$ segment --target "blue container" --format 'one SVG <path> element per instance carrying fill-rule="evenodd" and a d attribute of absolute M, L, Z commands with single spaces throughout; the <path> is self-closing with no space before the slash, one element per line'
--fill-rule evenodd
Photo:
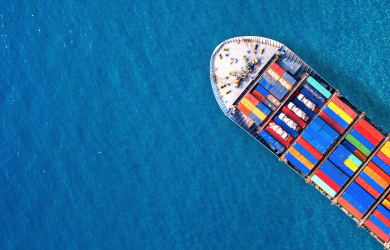
<path fill-rule="evenodd" d="M 264 89 L 266 89 L 267 91 L 271 91 L 270 90 L 273 86 L 273 85 L 269 83 L 263 78 L 262 77 L 259 81 L 260 85 L 264 87 Z"/>
<path fill-rule="evenodd" d="M 318 161 L 313 155 L 300 145 L 301 144 L 296 143 L 294 146 L 294 150 L 295 149 L 308 160 L 313 164 L 314 164 L 314 165 L 318 163 Z"/>
<path fill-rule="evenodd" d="M 343 145 L 346 149 L 352 153 L 353 153 L 357 150 L 356 149 L 351 143 L 346 140 L 344 140 L 341 145 Z"/>
<path fill-rule="evenodd" d="M 327 160 L 324 164 L 324 167 L 331 171 L 343 184 L 350 178 L 347 175 L 331 162 L 332 161 Z"/>
<path fill-rule="evenodd" d="M 261 77 L 263 78 L 270 84 L 273 86 L 276 82 L 272 77 L 273 76 L 271 76 L 267 73 L 263 73 L 265 74 Z"/>
<path fill-rule="evenodd" d="M 307 82 L 305 82 L 303 86 L 315 97 L 320 101 L 325 104 L 326 98 L 313 87 Z"/>
<path fill-rule="evenodd" d="M 319 110 L 320 109 L 322 108 L 324 104 L 319 101 L 316 97 L 313 97 L 311 100 L 311 102 L 315 104 Z"/>
<path fill-rule="evenodd" d="M 375 200 L 370 194 L 369 194 L 361 187 L 356 183 L 355 182 L 351 184 L 350 188 L 351 188 L 356 191 L 355 192 L 359 194 L 366 203 L 367 201 L 367 203 L 370 207 Z"/>
<path fill-rule="evenodd" d="M 276 149 L 277 153 L 278 154 L 282 153 L 285 148 L 279 143 L 275 140 L 271 142 L 270 145 Z"/>
<path fill-rule="evenodd" d="M 349 203 L 357 210 L 362 214 L 364 214 L 367 209 L 365 208 L 354 199 L 349 194 L 345 192 L 342 196 L 345 200 Z"/>
<path fill-rule="evenodd" d="M 331 167 L 324 164 L 325 165 L 321 166 L 320 170 L 334 182 L 341 188 L 345 182 L 343 179 L 341 179 L 330 169 Z"/>
<path fill-rule="evenodd" d="M 349 133 L 355 138 L 369 150 L 372 151 L 375 149 L 375 146 L 371 143 L 362 135 L 357 131 L 355 129 L 351 129 L 353 130 Z"/>
<path fill-rule="evenodd" d="M 277 124 L 284 130 L 294 138 L 298 136 L 298 133 L 277 117 L 276 117 L 272 120 Z"/>
<path fill-rule="evenodd" d="M 273 87 L 279 91 L 279 92 L 283 93 L 284 90 L 282 89 L 286 89 L 278 82 L 277 81 Z"/>
<path fill-rule="evenodd" d="M 313 99 L 314 97 L 307 89 L 303 88 L 299 91 L 301 94 L 302 94 L 309 100 Z"/>
<path fill-rule="evenodd" d="M 266 101 L 265 99 L 263 103 L 269 110 L 273 111 L 272 112 L 276 110 L 276 108 L 272 102 L 270 102 L 267 98 Z"/>
<path fill-rule="evenodd" d="M 366 174 L 367 173 L 362 172 L 359 176 L 361 178 L 377 192 L 380 194 L 385 190 L 379 185 L 379 184 Z"/>
<path fill-rule="evenodd" d="M 296 84 L 296 80 L 286 72 L 281 76 L 284 78 L 284 79 L 292 85 L 294 86 Z"/>
<path fill-rule="evenodd" d="M 295 97 L 292 101 L 295 105 L 303 111 L 311 118 L 313 118 L 315 115 L 315 113 L 309 109 L 300 101 L 296 98 Z"/>
<path fill-rule="evenodd" d="M 372 161 L 380 168 L 390 176 L 390 167 L 380 159 L 376 156 L 375 155 Z"/>
<path fill-rule="evenodd" d="M 258 117 L 253 113 L 251 113 L 248 117 L 254 121 L 257 125 L 260 125 L 262 122 L 260 118 Z"/>
<path fill-rule="evenodd" d="M 389 236 L 390 234 L 390 228 L 389 228 L 384 224 L 377 218 L 373 215 L 372 214 L 369 218 L 369 222 L 370 221 L 381 230 L 387 235 Z"/>
<path fill-rule="evenodd" d="M 283 99 L 283 94 L 279 92 L 276 88 L 273 87 L 270 91 L 271 94 L 280 101 L 284 100 Z"/>
<path fill-rule="evenodd" d="M 390 220 L 390 213 L 384 206 L 380 205 L 379 205 L 377 209 L 377 211 L 383 215 L 383 216 L 389 220 Z"/>
<path fill-rule="evenodd" d="M 340 168 L 344 173 L 350 177 L 355 173 L 349 168 L 349 167 L 344 164 L 342 164 Z"/>
<path fill-rule="evenodd" d="M 303 140 L 304 139 L 319 152 L 323 155 L 324 155 L 327 149 L 315 139 L 315 138 L 305 131 L 302 135 Z"/>
<path fill-rule="evenodd" d="M 308 175 L 310 171 L 310 170 L 295 158 L 294 156 L 289 153 L 287 153 L 285 157 L 290 163 L 300 170 L 303 174 Z"/>
<path fill-rule="evenodd" d="M 332 163 L 339 167 L 343 164 L 348 157 L 350 155 L 345 155 L 338 150 L 338 147 L 334 152 L 329 158 L 330 161 L 332 161 Z"/>
<path fill-rule="evenodd" d="M 264 104 L 260 103 L 255 107 L 257 108 L 263 113 L 267 116 L 268 116 L 272 113 L 271 112 Z"/>
<path fill-rule="evenodd" d="M 270 135 L 266 132 L 267 131 L 262 130 L 259 135 L 266 141 L 269 143 L 273 141 L 275 139 Z"/>
<path fill-rule="evenodd" d="M 352 153 L 342 145 L 339 145 L 337 148 L 338 151 L 343 155 L 348 158 Z"/>
<path fill-rule="evenodd" d="M 268 91 L 264 89 L 260 84 L 256 89 L 256 90 L 266 98 L 268 97 L 269 93 Z"/>
<path fill-rule="evenodd" d="M 339 125 L 344 129 L 347 129 L 349 126 L 349 124 L 345 121 L 332 110 L 328 107 L 327 106 L 324 110 L 325 114 L 326 114 Z"/>
<path fill-rule="evenodd" d="M 311 135 L 314 138 L 327 149 L 329 148 L 329 147 L 332 143 L 332 139 L 326 132 L 321 129 L 318 129 L 318 125 L 311 123 L 306 129 L 305 131 Z"/>
<path fill-rule="evenodd" d="M 370 206 L 369 202 L 365 201 L 365 199 L 358 194 L 355 190 L 350 187 L 346 190 L 345 194 L 346 192 L 349 195 L 359 204 L 365 209 L 367 210 Z"/>

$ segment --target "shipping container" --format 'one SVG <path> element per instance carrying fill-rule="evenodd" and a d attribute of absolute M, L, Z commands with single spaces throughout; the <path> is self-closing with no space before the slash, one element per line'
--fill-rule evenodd
<path fill-rule="evenodd" d="M 337 132 L 337 133 L 341 134 L 346 130 L 343 128 L 328 116 L 325 112 L 321 112 L 319 115 L 319 117 L 323 120 Z"/>
<path fill-rule="evenodd" d="M 340 168 L 344 173 L 350 177 L 354 174 L 354 171 L 350 169 L 347 165 L 346 166 L 344 161 L 344 164 L 341 165 Z"/>
<path fill-rule="evenodd" d="M 331 95 L 331 93 L 319 83 L 313 78 L 311 77 L 310 76 L 307 80 L 307 82 L 311 85 L 319 92 L 324 96 L 327 98 L 329 98 Z"/>
<path fill-rule="evenodd" d="M 358 176 L 372 188 L 377 192 L 380 194 L 384 191 L 384 188 L 380 185 L 365 172 L 363 172 Z"/>
<path fill-rule="evenodd" d="M 382 147 L 380 151 L 386 155 L 386 156 L 390 158 L 390 142 L 386 142 L 384 146 Z"/>
<path fill-rule="evenodd" d="M 314 118 L 313 122 L 317 124 L 333 138 L 338 139 L 340 137 L 339 133 L 338 133 L 333 129 L 324 121 L 319 117 L 315 117 L 317 118 Z"/>
<path fill-rule="evenodd" d="M 358 176 L 355 180 L 355 182 L 371 195 L 373 197 L 376 199 L 380 196 L 380 193 L 379 193 L 367 183 L 360 177 Z"/>
<path fill-rule="evenodd" d="M 298 134 L 295 130 L 291 128 L 285 123 L 276 116 L 277 117 L 274 117 L 273 121 L 289 134 L 294 138 L 298 136 Z"/>
<path fill-rule="evenodd" d="M 334 182 L 341 188 L 348 179 L 348 176 L 344 174 L 341 170 L 330 162 L 331 161 L 326 161 L 323 166 L 320 167 L 321 171 L 325 174 Z M 334 191 L 338 191 L 340 190 L 336 190 Z"/>
<path fill-rule="evenodd" d="M 378 153 L 372 160 L 372 162 L 386 173 L 389 175 L 390 175 L 390 167 L 383 161 L 378 157 Z M 384 157 L 386 157 L 385 155 Z"/>
<path fill-rule="evenodd" d="M 283 95 L 282 93 L 278 91 L 274 86 L 270 91 L 270 93 L 280 101 L 282 101 L 284 96 Z"/>
<path fill-rule="evenodd" d="M 302 132 L 302 138 L 312 146 L 320 153 L 323 155 L 324 155 L 327 149 L 314 138 L 308 133 L 304 132 L 303 134 Z"/>
<path fill-rule="evenodd" d="M 358 124 L 364 128 L 368 133 L 378 141 L 380 142 L 384 137 L 380 132 L 376 130 L 373 126 L 366 121 L 367 120 L 361 119 Z"/>
<path fill-rule="evenodd" d="M 388 235 L 387 235 L 370 221 L 371 220 L 367 220 L 364 224 L 375 234 L 385 242 L 387 242 L 390 238 Z"/>
<path fill-rule="evenodd" d="M 311 102 L 315 104 L 318 109 L 321 109 L 322 108 L 324 104 L 315 97 L 314 96 L 311 100 Z"/>
<path fill-rule="evenodd" d="M 271 136 L 265 131 L 263 130 L 258 134 L 268 143 L 272 142 L 274 140 L 272 136 Z"/>
<path fill-rule="evenodd" d="M 318 136 L 319 135 L 329 143 L 329 145 L 333 143 L 335 140 L 335 138 L 333 138 L 317 124 L 314 122 L 313 122 L 307 127 L 310 128 L 317 132 Z"/>
<path fill-rule="evenodd" d="M 292 147 L 296 150 L 303 156 L 308 160 L 314 165 L 318 163 L 318 161 L 312 154 L 299 144 L 298 143 L 296 144 Z"/>
<path fill-rule="evenodd" d="M 346 161 L 342 164 L 344 165 L 348 167 L 348 168 L 354 172 L 358 169 L 358 166 L 352 161 L 351 160 L 349 156 L 347 160 L 344 160 Z"/>
<path fill-rule="evenodd" d="M 379 212 L 377 211 L 379 210 L 375 210 L 372 215 L 373 215 L 385 225 L 387 226 L 385 227 L 390 227 L 390 221 L 383 215 Z M 382 207 L 383 209 L 383 206 L 380 206 L 377 208 Z"/>
<path fill-rule="evenodd" d="M 388 183 L 385 181 L 377 174 L 368 167 L 366 167 L 363 172 L 362 174 L 364 173 L 366 174 L 374 181 L 380 186 L 384 189 L 388 186 Z M 369 184 L 371 185 L 370 182 Z"/>
<path fill-rule="evenodd" d="M 354 128 L 357 132 L 366 138 L 369 142 L 375 146 L 377 146 L 380 142 L 382 140 L 378 140 L 374 137 L 358 123 Z"/>
<path fill-rule="evenodd" d="M 310 171 L 307 167 L 300 162 L 299 162 L 292 154 L 288 153 L 285 155 L 285 159 L 286 159 L 294 166 L 301 171 L 304 175 L 308 175 Z"/>
<path fill-rule="evenodd" d="M 380 205 L 379 205 L 376 211 L 382 215 L 387 221 L 387 222 L 383 222 L 387 224 L 388 223 L 390 226 L 390 211 L 385 208 L 384 206 Z"/>
<path fill-rule="evenodd" d="M 323 155 L 319 152 L 312 146 L 306 141 L 301 137 L 296 142 L 304 148 L 319 161 L 320 160 L 323 158 Z"/>
<path fill-rule="evenodd" d="M 317 185 L 329 195 L 332 197 L 334 197 L 336 194 L 336 192 L 332 189 L 316 175 L 315 174 L 312 178 L 312 181 Z"/>
<path fill-rule="evenodd" d="M 252 113 L 253 113 L 259 118 L 260 118 L 261 121 L 264 121 L 265 120 L 267 116 L 262 112 L 258 109 L 256 108 L 255 107 L 252 111 Z"/>
<path fill-rule="evenodd" d="M 262 122 L 262 120 L 253 113 L 252 112 L 249 116 L 249 118 L 253 120 L 257 125 L 260 125 Z"/>
<path fill-rule="evenodd" d="M 257 108 L 264 114 L 267 116 L 268 116 L 272 113 L 271 112 L 264 104 L 260 103 L 257 103 L 259 104 L 255 107 Z"/>
<path fill-rule="evenodd" d="M 337 183 L 336 183 L 327 175 L 320 169 L 319 171 L 318 169 L 315 175 L 319 178 L 329 187 L 334 191 L 337 193 L 341 188 Z"/>
<path fill-rule="evenodd" d="M 313 87 L 308 83 L 306 81 L 303 85 L 304 88 L 306 89 L 312 94 L 319 100 L 323 103 L 325 103 L 327 98 L 326 98 Z"/>
<path fill-rule="evenodd" d="M 249 116 L 251 113 L 252 112 L 241 103 L 240 103 L 236 106 L 237 108 L 237 109 L 241 111 L 244 115 Z"/>
<path fill-rule="evenodd" d="M 353 151 L 353 155 L 357 157 L 360 161 L 364 162 L 367 158 L 365 155 L 358 150 L 356 149 L 354 153 Z"/>
<path fill-rule="evenodd" d="M 279 154 L 283 152 L 285 148 L 279 143 L 275 140 L 271 142 L 270 145 L 276 149 L 277 153 L 278 154 Z"/>
<path fill-rule="evenodd" d="M 257 106 L 259 104 L 259 100 L 258 100 L 251 94 L 249 93 L 244 97 L 255 106 Z"/>
<path fill-rule="evenodd" d="M 314 97 L 308 90 L 302 87 L 299 91 L 299 93 L 305 96 L 308 100 L 312 100 Z"/>
<path fill-rule="evenodd" d="M 269 74 L 265 72 L 262 77 L 263 78 L 269 83 L 273 86 L 276 82 Z"/>
<path fill-rule="evenodd" d="M 309 161 L 305 156 L 301 154 L 293 147 L 291 149 L 290 147 L 289 153 L 290 153 L 296 158 L 304 165 L 310 170 L 312 170 L 314 166 L 314 164 Z"/>
<path fill-rule="evenodd" d="M 269 93 L 268 91 L 264 89 L 264 88 L 260 85 L 256 87 L 256 90 L 262 95 L 266 98 L 268 97 Z"/>
<path fill-rule="evenodd" d="M 368 209 L 375 201 L 376 200 L 365 191 L 365 190 L 355 183 L 352 183 L 350 187 L 350 189 L 352 189 L 365 201 L 368 206 Z"/>
<path fill-rule="evenodd" d="M 390 235 L 390 228 L 389 228 L 373 215 L 371 215 L 369 219 L 370 221 L 386 234 L 386 235 Z"/>
<path fill-rule="evenodd" d="M 281 76 L 292 85 L 295 86 L 295 85 L 297 81 L 290 75 L 286 72 Z"/>
<path fill-rule="evenodd" d="M 305 132 L 308 133 L 314 138 L 322 145 L 326 148 L 326 150 L 330 147 L 331 143 L 326 139 L 322 136 L 326 136 L 326 133 L 321 131 L 317 131 L 314 129 L 313 128 L 312 124 L 306 128 Z"/>
<path fill-rule="evenodd" d="M 250 101 L 245 98 L 244 97 L 241 101 L 242 104 L 251 111 L 253 111 L 253 110 L 255 107 Z"/>
<path fill-rule="evenodd" d="M 293 86 L 288 82 L 284 79 L 283 78 L 279 78 L 278 82 L 285 88 L 289 91 L 291 90 Z"/>
<path fill-rule="evenodd" d="M 277 74 L 281 76 L 282 75 L 286 72 L 280 67 L 280 66 L 275 63 L 273 63 L 270 68 L 274 70 Z"/>
<path fill-rule="evenodd" d="M 272 76 L 272 78 L 276 80 L 277 81 L 279 80 L 280 76 L 280 75 L 275 72 L 272 68 L 269 68 L 267 71 L 268 74 Z"/>
<path fill-rule="evenodd" d="M 346 140 L 344 140 L 341 144 L 349 151 L 352 153 L 354 153 L 356 149 L 353 145 Z"/>
<path fill-rule="evenodd" d="M 338 115 L 332 110 L 328 107 L 326 107 L 323 112 L 325 113 L 340 126 L 344 129 L 347 129 L 349 126 L 349 124 Z"/>
<path fill-rule="evenodd" d="M 350 155 L 351 153 L 348 151 L 346 155 L 340 147 L 343 147 L 341 144 L 333 153 L 329 158 L 335 165 L 340 167 L 346 160 Z"/>
<path fill-rule="evenodd" d="M 387 199 L 389 198 L 385 199 L 382 203 L 383 206 L 390 210 L 390 201 Z"/>
<path fill-rule="evenodd" d="M 352 154 L 347 158 L 352 162 L 358 167 L 360 167 L 362 163 L 362 161 L 360 161 L 357 157 Z"/>
<path fill-rule="evenodd" d="M 342 197 L 340 197 L 338 201 L 338 203 L 342 206 L 348 211 L 355 217 L 360 219 L 363 215 L 362 213 L 361 213 L 350 204 Z"/>
<path fill-rule="evenodd" d="M 307 124 L 292 111 L 285 106 L 284 108 L 283 106 L 282 112 L 288 116 L 288 118 L 289 118 L 295 122 L 298 126 L 302 128 L 302 129 L 306 127 Z"/>
<path fill-rule="evenodd" d="M 376 155 L 380 160 L 381 158 L 381 162 L 382 161 L 388 166 L 390 166 L 390 158 L 386 156 L 383 152 L 379 151 Z"/>
<path fill-rule="evenodd" d="M 350 133 L 351 135 L 367 148 L 368 150 L 373 151 L 375 148 L 375 146 L 371 143 L 362 135 L 357 131 L 354 129 L 352 129 Z"/>
<path fill-rule="evenodd" d="M 267 99 L 265 97 L 256 90 L 254 90 L 253 89 L 252 94 L 259 102 L 263 102 Z"/>
<path fill-rule="evenodd" d="M 273 103 L 277 108 L 281 103 L 278 99 L 277 101 L 277 98 L 270 94 L 267 98 L 267 99 Z"/>
<path fill-rule="evenodd" d="M 373 162 L 371 162 L 368 164 L 368 168 L 369 167 L 376 173 L 384 180 L 388 183 L 390 183 L 390 177 L 386 172 L 386 171 L 382 169 Z"/>
<path fill-rule="evenodd" d="M 263 101 L 263 103 L 268 109 L 272 111 L 272 112 L 276 110 L 276 108 L 272 102 L 267 99 Z"/>
<path fill-rule="evenodd" d="M 259 83 L 262 87 L 268 91 L 270 91 L 273 86 L 273 85 L 267 82 L 264 78 L 260 78 Z"/>
<path fill-rule="evenodd" d="M 353 119 L 342 110 L 335 104 L 331 101 L 330 103 L 329 101 L 328 107 L 344 120 L 346 122 L 349 124 L 351 124 L 353 121 Z"/>
<path fill-rule="evenodd" d="M 369 150 L 355 138 L 350 134 L 349 133 L 346 137 L 346 141 L 347 140 L 354 146 L 359 150 L 366 156 L 368 156 L 369 155 L 371 151 Z"/>
<path fill-rule="evenodd" d="M 344 103 L 336 96 L 332 99 L 332 102 L 342 110 L 349 116 L 353 119 L 354 119 L 358 116 L 356 112 L 354 111 Z"/>
<path fill-rule="evenodd" d="M 350 195 L 346 192 L 341 196 L 347 201 L 347 202 L 363 215 L 367 209 L 363 206 L 356 200 Z M 359 217 L 358 219 L 360 219 Z"/>

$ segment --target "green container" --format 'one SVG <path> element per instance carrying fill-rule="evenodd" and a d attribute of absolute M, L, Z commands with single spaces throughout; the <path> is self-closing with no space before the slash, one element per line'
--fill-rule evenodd
<path fill-rule="evenodd" d="M 355 138 L 352 135 L 348 134 L 346 138 L 349 142 L 353 145 L 367 157 L 368 157 L 371 152 L 370 150 L 369 150 Z"/>
<path fill-rule="evenodd" d="M 318 91 L 327 98 L 329 98 L 331 95 L 331 93 L 327 90 L 313 78 L 311 77 L 310 76 L 307 80 L 307 82 L 311 85 Z"/>
<path fill-rule="evenodd" d="M 334 197 L 336 194 L 337 193 L 333 190 L 325 183 L 319 178 L 315 175 L 314 175 L 311 180 L 318 185 L 318 186 L 332 197 Z"/>
<path fill-rule="evenodd" d="M 360 166 L 362 163 L 357 157 L 352 154 L 347 158 L 354 163 L 357 167 L 361 167 Z"/>

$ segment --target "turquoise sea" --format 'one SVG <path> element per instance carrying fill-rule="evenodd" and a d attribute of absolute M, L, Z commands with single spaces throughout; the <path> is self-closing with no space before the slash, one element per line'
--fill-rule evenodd
<path fill-rule="evenodd" d="M 353 103 L 386 130 L 390 132 L 389 70 L 390 60 L 390 5 L 384 1 L 330 1 L 320 0 L 226 1 L 166 1 L 100 1 L 15 0 L 0 2 L 0 121 L 0 249 L 183 249 L 270 249 L 383 249 L 379 243 L 311 186 L 226 117 L 216 102 L 210 85 L 209 64 L 211 53 L 220 42 L 232 37 L 248 35 L 268 37 L 285 44 L 339 90 Z"/>

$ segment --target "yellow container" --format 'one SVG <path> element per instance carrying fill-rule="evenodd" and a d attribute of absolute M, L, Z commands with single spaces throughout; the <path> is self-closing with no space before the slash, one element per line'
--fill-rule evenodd
<path fill-rule="evenodd" d="M 385 189 L 388 185 L 389 184 L 385 181 L 373 171 L 368 167 L 367 166 L 364 170 L 365 173 L 378 184 L 383 188 Z"/>
<path fill-rule="evenodd" d="M 329 108 L 333 111 L 345 121 L 349 124 L 351 124 L 353 121 L 353 119 L 349 116 L 335 104 L 332 102 L 331 101 L 328 105 Z"/>
<path fill-rule="evenodd" d="M 384 153 L 386 156 L 390 158 L 390 142 L 386 142 L 386 143 L 382 149 L 380 151 Z"/>
<path fill-rule="evenodd" d="M 250 101 L 245 98 L 243 98 L 241 102 L 243 105 L 251 111 L 252 111 L 256 108 L 255 107 Z"/>
<path fill-rule="evenodd" d="M 289 153 L 293 155 L 296 159 L 304 165 L 310 170 L 312 170 L 314 166 L 312 163 L 299 153 L 296 149 L 292 148 L 289 151 Z"/>
<path fill-rule="evenodd" d="M 265 120 L 267 116 L 258 109 L 255 107 L 252 111 L 253 115 L 254 114 L 263 121 Z"/>
<path fill-rule="evenodd" d="M 300 158 L 298 157 L 302 155 L 298 152 L 298 151 L 293 148 L 290 148 L 289 153 L 295 157 L 296 159 Z"/>
<path fill-rule="evenodd" d="M 382 202 L 383 207 L 384 205 L 389 211 L 390 209 L 390 201 L 386 199 Z"/>
<path fill-rule="evenodd" d="M 348 159 L 343 163 L 350 168 L 354 173 L 358 168 L 358 167 L 349 159 Z"/>

